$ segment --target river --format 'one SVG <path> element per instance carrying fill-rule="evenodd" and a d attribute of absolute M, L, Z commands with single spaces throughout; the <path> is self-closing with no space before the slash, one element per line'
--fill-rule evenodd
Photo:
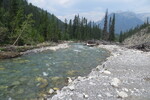
<path fill-rule="evenodd" d="M 109 58 L 109 52 L 104 49 L 102 49 L 95 47 L 89 47 L 84 45 L 80 43 L 71 43 L 69 48 L 56 50 L 57 51 L 47 50 L 42 52 L 36 53 L 30 53 L 17 58 L 5 60 L 0 60 L 0 100 L 7 100 L 11 98 L 13 100 L 25 100 L 34 99 L 40 97 L 44 94 L 51 88 L 61 88 L 66 85 L 68 85 L 66 81 L 67 77 L 71 77 L 84 76 L 90 73 L 93 68 L 105 61 L 108 56 Z"/>

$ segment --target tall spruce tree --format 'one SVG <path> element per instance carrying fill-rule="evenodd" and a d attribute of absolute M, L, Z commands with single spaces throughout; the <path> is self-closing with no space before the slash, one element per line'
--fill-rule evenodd
<path fill-rule="evenodd" d="M 107 30 L 108 22 L 108 10 L 107 8 L 105 15 L 104 22 L 104 26 L 103 30 L 102 39 L 107 41 L 108 39 L 108 34 Z"/>
<path fill-rule="evenodd" d="M 121 30 L 119 38 L 119 42 L 122 43 L 123 41 L 123 34 Z"/>
<path fill-rule="evenodd" d="M 109 39 L 109 41 L 115 41 L 115 14 L 113 14 L 113 17 L 112 22 L 110 26 Z"/>

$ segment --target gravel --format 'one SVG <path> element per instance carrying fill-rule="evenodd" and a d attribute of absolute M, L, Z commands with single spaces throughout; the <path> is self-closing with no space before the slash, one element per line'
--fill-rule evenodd
<path fill-rule="evenodd" d="M 150 100 L 150 52 L 144 52 L 136 50 L 129 49 L 122 47 L 114 45 L 100 45 L 99 48 L 104 48 L 108 50 L 112 53 L 112 56 L 108 58 L 106 62 L 105 62 L 101 65 L 97 66 L 97 68 L 93 69 L 91 73 L 87 76 L 83 77 L 79 77 L 72 82 L 67 86 L 65 87 L 59 92 L 51 98 L 47 98 L 47 100 L 123 100 Z"/>

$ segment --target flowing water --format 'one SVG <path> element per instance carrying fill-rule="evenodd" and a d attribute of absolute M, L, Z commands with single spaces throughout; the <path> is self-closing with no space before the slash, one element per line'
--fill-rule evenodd
<path fill-rule="evenodd" d="M 67 77 L 71 77 L 84 76 L 90 73 L 90 71 L 102 62 L 109 56 L 109 52 L 103 49 L 98 48 L 94 47 L 88 47 L 81 44 L 73 43 L 71 43 L 69 48 L 65 49 L 60 49 L 56 51 L 53 51 L 49 50 L 38 53 L 31 53 L 27 55 L 24 55 L 20 57 L 14 59 L 4 60 L 0 60 L 0 100 L 7 100 L 11 98 L 13 100 L 28 100 L 40 97 L 47 91 L 51 88 L 61 88 L 65 85 L 67 84 L 66 79 Z"/>

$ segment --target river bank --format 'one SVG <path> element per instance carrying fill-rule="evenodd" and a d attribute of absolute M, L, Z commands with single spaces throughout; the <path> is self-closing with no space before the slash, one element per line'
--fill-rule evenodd
<path fill-rule="evenodd" d="M 35 45 L 27 46 L 28 45 L 22 46 L 8 46 L 0 47 L 0 59 L 6 59 L 15 58 L 20 56 L 24 54 L 25 54 L 32 52 L 36 52 L 34 53 L 39 52 L 41 52 L 45 50 L 54 50 L 54 51 L 58 49 L 64 48 L 68 48 L 68 47 L 67 43 L 69 43 L 72 41 L 66 42 L 68 41 L 64 41 L 62 42 L 57 43 L 53 42 L 46 42 Z"/>
<path fill-rule="evenodd" d="M 52 97 L 47 97 L 47 100 L 115 100 L 119 99 L 132 100 L 149 100 L 150 98 L 150 70 L 149 68 L 150 64 L 150 52 L 144 52 L 136 50 L 126 48 L 114 45 L 101 45 L 98 47 L 108 49 L 112 54 L 112 56 L 108 58 L 106 62 L 105 62 L 101 65 L 97 66 L 97 68 L 93 69 L 91 73 L 88 76 L 84 77 L 79 77 L 70 83 L 60 91 L 56 92 L 58 93 Z"/>

